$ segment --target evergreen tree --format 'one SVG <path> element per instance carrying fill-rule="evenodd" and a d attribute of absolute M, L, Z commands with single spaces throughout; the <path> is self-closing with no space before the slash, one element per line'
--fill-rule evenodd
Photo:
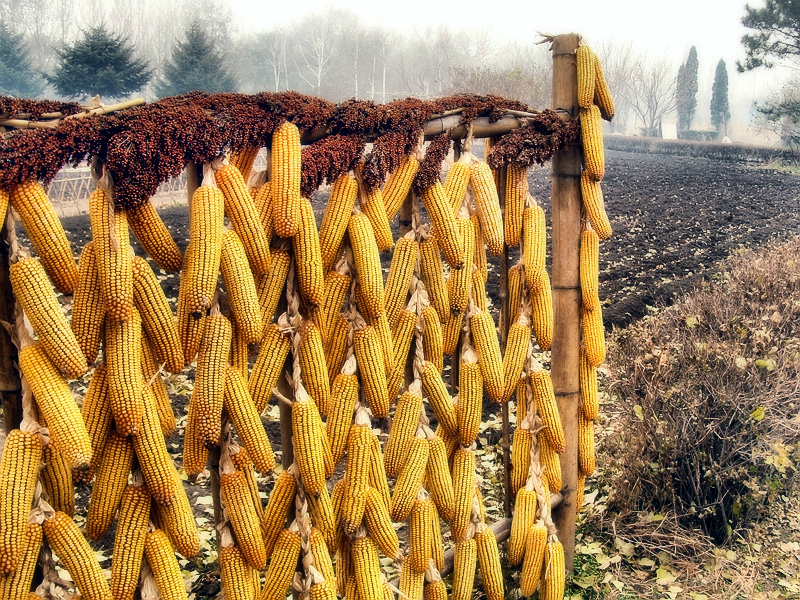
<path fill-rule="evenodd" d="M 66 45 L 57 51 L 58 57 L 58 64 L 52 74 L 45 76 L 59 94 L 71 98 L 85 98 L 98 94 L 104 99 L 117 99 L 127 97 L 145 87 L 152 77 L 152 71 L 144 60 L 134 57 L 134 48 L 123 35 L 110 33 L 104 24 L 90 29 L 72 45 Z"/>
<path fill-rule="evenodd" d="M 712 123 L 719 133 L 723 126 L 727 135 L 727 123 L 730 118 L 728 95 L 728 78 L 726 66 L 724 60 L 721 58 L 716 68 L 714 82 L 712 88 L 712 96 L 710 106 Z"/>
<path fill-rule="evenodd" d="M 698 91 L 698 62 L 696 48 L 692 45 L 686 62 L 679 67 L 676 89 L 676 105 L 678 116 L 678 126 L 680 131 L 688 131 L 691 127 L 691 123 L 696 107 L 696 95 Z"/>
<path fill-rule="evenodd" d="M 38 96 L 43 91 L 43 82 L 38 74 L 33 69 L 26 44 L 21 34 L 14 34 L 5 23 L 0 22 L 0 95 L 4 95 L 22 98 L 32 98 Z"/>
<path fill-rule="evenodd" d="M 212 38 L 196 18 L 190 25 L 186 33 L 186 39 L 175 43 L 171 60 L 165 65 L 163 79 L 157 87 L 157 92 L 160 97 L 187 93 L 196 90 L 210 92 L 220 92 L 235 91 L 236 83 L 233 77 L 226 71 L 224 54 L 216 49 Z"/>

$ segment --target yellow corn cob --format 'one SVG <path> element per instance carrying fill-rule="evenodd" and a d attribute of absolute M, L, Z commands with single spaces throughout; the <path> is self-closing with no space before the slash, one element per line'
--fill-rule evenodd
<path fill-rule="evenodd" d="M 228 514 L 242 554 L 247 562 L 254 568 L 262 570 L 266 563 L 266 552 L 258 515 L 252 501 L 243 473 L 239 470 L 231 473 L 224 473 L 220 478 L 220 487 L 221 497 Z"/>
<path fill-rule="evenodd" d="M 291 346 L 289 339 L 281 333 L 277 325 L 273 324 L 266 327 L 260 350 L 248 383 L 249 390 L 254 401 L 256 409 L 260 415 L 268 404 L 274 388 L 282 371 Z"/>
<path fill-rule="evenodd" d="M 138 434 L 143 413 L 142 396 L 142 382 L 143 374 L 141 356 L 142 325 L 138 310 L 134 309 L 129 321 L 107 321 L 105 338 L 110 404 L 118 432 L 125 436 Z"/>
<path fill-rule="evenodd" d="M 483 238 L 488 252 L 494 256 L 498 255 L 503 251 L 504 237 L 502 215 L 500 208 L 497 190 L 491 170 L 486 162 L 478 161 L 471 166 L 470 179 L 470 185 L 474 195 L 477 212 L 480 221 Z"/>
<path fill-rule="evenodd" d="M 262 520 L 262 530 L 264 534 L 264 544 L 268 556 L 272 555 L 277 540 L 284 527 L 289 509 L 294 501 L 296 489 L 296 479 L 289 471 L 282 471 L 276 479 L 275 484 L 269 498 Z"/>
<path fill-rule="evenodd" d="M 205 322 L 205 315 L 192 314 L 187 299 L 189 295 L 188 286 L 182 286 L 179 289 L 177 311 L 177 324 L 184 355 L 184 364 L 189 364 L 194 361 L 198 350 Z M 183 272 L 188 274 L 191 270 L 191 264 L 185 266 Z"/>
<path fill-rule="evenodd" d="M 454 563 L 453 586 L 451 600 L 470 600 L 472 597 L 475 572 L 477 564 L 477 544 L 476 539 L 472 538 L 468 540 L 458 540 L 455 546 Z"/>
<path fill-rule="evenodd" d="M 511 529 L 508 546 L 508 557 L 510 566 L 516 566 L 521 563 L 525 554 L 528 531 L 535 522 L 537 511 L 537 497 L 534 490 L 523 487 L 517 492 L 515 502 Z"/>
<path fill-rule="evenodd" d="M 359 599 L 378 598 L 382 596 L 381 570 L 377 549 L 373 540 L 368 537 L 360 537 L 355 540 L 352 547 L 353 562 Z"/>
<path fill-rule="evenodd" d="M 469 219 L 457 219 L 456 223 L 460 238 L 460 242 L 463 252 L 465 268 L 451 270 L 447 283 L 447 291 L 451 313 L 459 313 L 465 311 L 470 294 L 472 274 L 471 264 L 473 264 L 475 247 L 475 236 L 473 224 Z"/>
<path fill-rule="evenodd" d="M 471 296 L 477 308 L 482 311 L 488 311 L 488 307 L 487 294 L 485 286 L 485 282 L 482 273 L 477 269 L 473 269 L 471 280 Z"/>
<path fill-rule="evenodd" d="M 503 600 L 504 596 L 504 585 L 497 541 L 492 530 L 487 527 L 475 535 L 478 556 L 485 594 L 488 600 Z"/>
<path fill-rule="evenodd" d="M 164 382 L 160 375 L 157 374 L 159 369 L 149 341 L 146 335 L 142 335 L 142 369 L 145 382 L 149 384 L 156 399 L 156 404 L 160 423 L 162 431 L 165 437 L 169 437 L 176 429 L 176 421 L 174 411 Z"/>
<path fill-rule="evenodd" d="M 133 439 L 133 446 L 148 489 L 154 500 L 160 504 L 171 504 L 175 498 L 175 487 L 173 479 L 174 464 L 166 448 L 152 391 L 146 387 L 143 392 L 144 414 L 142 420 L 142 426 L 139 432 Z"/>
<path fill-rule="evenodd" d="M 61 372 L 70 378 L 78 378 L 88 370 L 86 357 L 68 322 L 41 262 L 36 258 L 25 258 L 11 265 L 9 271 L 9 277 L 14 294 L 31 323 L 41 346 Z"/>
<path fill-rule="evenodd" d="M 552 342 L 553 332 L 553 310 L 551 286 L 549 277 L 545 271 L 540 288 L 531 294 L 532 316 L 532 328 L 536 337 L 537 343 L 542 351 L 549 349 Z"/>
<path fill-rule="evenodd" d="M 36 181 L 29 181 L 12 187 L 10 194 L 3 193 L 4 198 L 0 221 L 5 219 L 8 201 L 19 215 L 33 246 L 40 258 L 45 270 L 57 289 L 64 294 L 72 294 L 78 282 L 78 274 L 71 248 L 59 219 L 42 186 Z"/>
<path fill-rule="evenodd" d="M 511 477 L 511 489 L 512 495 L 515 495 L 524 488 L 528 479 L 530 468 L 530 455 L 533 437 L 531 430 L 524 428 L 518 426 L 514 432 L 512 438 L 512 451 L 511 462 L 512 466 Z"/>
<path fill-rule="evenodd" d="M 371 434 L 369 427 L 362 425 L 354 425 L 350 430 L 347 451 L 347 466 L 345 474 L 345 481 L 346 491 L 342 499 L 341 510 L 341 524 L 345 533 L 350 536 L 355 535 L 363 519 L 366 503 L 367 492 L 369 487 L 371 442 L 370 438 Z"/>
<path fill-rule="evenodd" d="M 259 187 L 255 194 L 254 200 L 258 211 L 260 220 L 264 228 L 266 238 L 268 242 L 272 240 L 274 230 L 272 218 L 272 188 L 271 183 L 267 181 Z M 274 262 L 274 255 L 272 259 Z"/>
<path fill-rule="evenodd" d="M 322 445 L 327 442 L 322 429 L 318 410 L 316 406 L 306 395 L 295 400 L 292 405 L 292 427 L 295 457 L 299 469 L 301 480 L 307 492 L 313 495 L 317 495 L 325 485 L 325 473 L 324 454 Z"/>
<path fill-rule="evenodd" d="M 422 193 L 422 200 L 430 218 L 432 227 L 435 231 L 438 244 L 448 264 L 454 269 L 460 269 L 465 265 L 463 249 L 456 224 L 456 220 L 444 189 L 438 180 Z"/>
<path fill-rule="evenodd" d="M 594 181 L 598 182 L 603 179 L 605 166 L 604 161 L 604 155 L 602 125 L 600 110 L 597 106 L 592 105 L 588 108 L 581 109 L 579 122 L 580 122 L 583 151 L 583 160 L 585 168 L 590 178 Z"/>
<path fill-rule="evenodd" d="M 425 361 L 422 377 L 423 390 L 428 399 L 428 401 L 436 415 L 439 422 L 451 435 L 455 435 L 458 429 L 458 422 L 455 410 L 449 392 L 448 392 L 441 375 L 434 364 L 429 361 Z"/>
<path fill-rule="evenodd" d="M 236 168 L 240 173 L 243 179 L 247 181 L 251 172 L 256 158 L 260 150 L 260 148 L 256 146 L 249 146 L 235 152 L 231 152 L 229 159 L 230 165 Z"/>
<path fill-rule="evenodd" d="M 216 171 L 215 175 L 217 183 L 224 197 L 224 209 L 235 231 L 240 239 L 253 272 L 258 273 L 265 273 L 269 271 L 270 263 L 269 240 L 266 236 L 254 198 L 248 193 L 245 181 L 238 169 L 232 165 L 226 165 Z"/>
<path fill-rule="evenodd" d="M 82 597 L 88 600 L 112 600 L 112 595 L 107 581 L 92 549 L 70 516 L 60 512 L 56 512 L 54 517 L 45 521 L 43 525 L 43 531 L 51 548 L 65 566 Z"/>
<path fill-rule="evenodd" d="M 440 373 L 443 371 L 443 336 L 441 324 L 437 313 L 433 306 L 428 306 L 422 312 L 424 326 L 423 333 L 423 349 L 425 358 L 433 364 Z M 395 364 L 397 364 L 397 359 L 395 356 Z"/>
<path fill-rule="evenodd" d="M 5 600 L 30 600 L 29 593 L 42 543 L 42 529 L 40 525 L 34 523 L 30 523 L 26 526 L 24 548 L 17 561 L 17 567 L 14 572 L 8 575 L 0 575 L 0 596 Z M 0 201 L 2 195 L 0 192 Z"/>
<path fill-rule="evenodd" d="M 186 472 L 191 476 L 199 475 L 206 467 L 208 456 L 208 449 L 204 443 L 204 439 L 200 432 L 200 421 L 202 417 L 201 410 L 198 406 L 200 400 L 198 396 L 194 401 L 190 399 L 187 414 L 185 431 L 184 435 L 183 458 L 183 466 Z"/>
<path fill-rule="evenodd" d="M 138 583 L 141 564 L 148 529 L 151 499 L 147 490 L 144 486 L 128 486 L 125 490 L 121 501 L 112 557 L 111 580 L 110 587 L 115 600 L 133 600 Z"/>
<path fill-rule="evenodd" d="M 511 247 L 519 245 L 523 224 L 523 213 L 528 192 L 527 169 L 512 163 L 507 166 L 506 177 L 505 214 L 504 229 L 505 242 L 507 246 Z"/>
<path fill-rule="evenodd" d="M 7 191 L 3 189 L 0 189 L 0 227 L 5 223 L 5 219 L 8 211 L 9 199 L 9 195 Z"/>
<path fill-rule="evenodd" d="M 166 363 L 164 368 L 173 373 L 178 373 L 183 369 L 184 363 L 183 351 L 175 321 L 175 317 L 160 285 L 155 275 L 147 263 L 139 257 L 135 257 L 133 261 L 134 302 L 142 320 L 142 326 L 153 344 L 153 348 L 160 363 Z"/>
<path fill-rule="evenodd" d="M 380 340 L 375 327 L 369 326 L 365 328 L 355 332 L 353 336 L 355 353 L 366 400 L 375 418 L 383 418 L 389 413 L 389 400 L 386 377 Z"/>
<path fill-rule="evenodd" d="M 399 554 L 399 543 L 397 534 L 393 527 L 391 519 L 389 515 L 388 509 L 379 491 L 371 487 L 366 494 L 366 503 L 364 516 L 369 535 L 373 539 L 380 550 L 386 557 L 394 559 Z"/>
<path fill-rule="evenodd" d="M 285 122 L 274 131 L 271 149 L 271 171 L 273 220 L 275 231 L 280 237 L 290 237 L 296 235 L 299 228 L 300 218 L 300 209 L 301 151 L 299 130 L 293 123 Z"/>
<path fill-rule="evenodd" d="M 394 244 L 393 238 L 380 188 L 376 188 L 371 190 L 362 185 L 359 190 L 359 204 L 362 211 L 369 219 L 374 232 L 378 249 L 382 252 L 390 250 Z"/>
<path fill-rule="evenodd" d="M 484 283 L 488 280 L 488 269 L 486 251 L 486 246 L 484 240 L 483 232 L 480 220 L 477 211 L 470 216 L 476 233 L 476 247 L 474 259 L 474 264 L 481 273 Z"/>
<path fill-rule="evenodd" d="M 364 214 L 355 214 L 350 217 L 348 231 L 355 259 L 356 269 L 361 296 L 360 310 L 370 317 L 378 317 L 385 309 L 385 297 L 380 260 L 380 255 L 369 219 Z"/>
<path fill-rule="evenodd" d="M 309 596 L 310 600 L 336 600 L 337 595 L 335 579 L 330 581 L 327 580 L 321 583 L 314 583 L 309 590 Z"/>
<path fill-rule="evenodd" d="M 396 321 L 392 329 L 391 334 L 393 345 L 393 363 L 392 372 L 397 371 L 404 372 L 409 354 L 411 343 L 417 322 L 417 316 L 415 312 L 405 310 L 401 310 L 398 314 Z M 438 322 L 438 317 L 434 312 L 434 319 Z"/>
<path fill-rule="evenodd" d="M 540 448 L 540 462 L 544 469 L 544 477 L 548 485 L 548 488 L 557 492 L 561 490 L 563 483 L 560 461 L 558 455 L 554 450 L 546 435 L 540 433 L 537 437 Z"/>
<path fill-rule="evenodd" d="M 458 438 L 461 444 L 466 447 L 471 445 L 475 440 L 478 433 L 482 415 L 483 381 L 479 365 L 473 362 L 462 361 L 459 370 L 459 398 L 457 408 L 457 428 Z M 455 435 L 455 430 L 451 433 Z"/>
<path fill-rule="evenodd" d="M 545 555 L 545 551 L 547 544 L 547 529 L 542 521 L 540 520 L 529 527 L 526 537 L 525 552 L 523 564 L 520 579 L 520 588 L 523 596 L 528 597 L 534 593 L 539 584 Z"/>
<path fill-rule="evenodd" d="M 275 468 L 275 457 L 265 430 L 246 385 L 239 372 L 234 367 L 228 367 L 225 377 L 224 388 L 224 407 L 231 419 L 236 430 L 258 471 L 262 473 L 268 472 Z"/>
<path fill-rule="evenodd" d="M 181 279 L 181 292 L 185 289 L 188 312 L 194 314 L 204 313 L 210 306 L 217 284 L 222 248 L 224 216 L 224 200 L 222 192 L 217 188 L 202 186 L 195 191 L 190 204 L 190 237 L 184 260 L 184 268 Z"/>
<path fill-rule="evenodd" d="M 309 538 L 314 567 L 322 574 L 326 581 L 335 582 L 335 573 L 329 549 L 322 530 L 315 526 L 313 526 Z"/>
<path fill-rule="evenodd" d="M 409 600 L 423 600 L 425 577 L 424 573 L 417 573 L 410 565 L 410 561 L 405 561 L 401 569 L 399 590 L 400 592 L 400 597 Z"/>
<path fill-rule="evenodd" d="M 199 533 L 187 495 L 177 471 L 172 470 L 175 500 L 169 505 L 154 504 L 161 525 L 169 537 L 173 545 L 185 558 L 189 559 L 197 555 L 200 549 Z"/>
<path fill-rule="evenodd" d="M 341 371 L 345 361 L 348 341 L 349 322 L 343 315 L 339 314 L 334 320 L 328 335 L 328 339 L 325 345 L 325 359 L 328 372 L 328 378 L 332 385 L 333 381 Z"/>
<path fill-rule="evenodd" d="M 228 358 L 232 335 L 231 325 L 228 319 L 221 315 L 206 316 L 206 323 L 198 354 L 194 389 L 191 400 L 198 400 L 197 406 L 200 410 L 199 432 L 207 446 L 211 447 L 217 444 L 221 433 L 221 420 L 224 396 L 225 374 L 228 364 Z"/>
<path fill-rule="evenodd" d="M 401 160 L 400 164 L 389 176 L 382 191 L 382 195 L 388 220 L 392 221 L 401 207 L 411 189 L 414 178 L 419 168 L 419 161 L 411 154 L 406 154 Z"/>
<path fill-rule="evenodd" d="M 90 364 L 94 364 L 99 351 L 105 316 L 105 308 L 101 294 L 93 242 L 88 242 L 81 253 L 78 265 L 78 279 L 74 294 L 70 326 L 85 356 Z"/>
<path fill-rule="evenodd" d="M 528 379 L 526 376 L 519 379 L 516 392 L 516 411 L 517 423 L 520 424 L 525 421 L 529 407 L 527 384 Z"/>
<path fill-rule="evenodd" d="M 585 419 L 592 421 L 596 420 L 599 412 L 598 388 L 596 368 L 590 364 L 586 356 L 584 349 L 581 349 L 580 356 L 580 368 L 581 410 Z"/>
<path fill-rule="evenodd" d="M 329 332 L 335 319 L 341 313 L 343 304 L 351 285 L 351 279 L 350 275 L 333 271 L 328 271 L 325 276 L 325 301 L 323 306 L 325 315 L 325 324 L 324 329 Z"/>
<path fill-rule="evenodd" d="M 0 456 L 0 497 L 0 575 L 12 574 L 18 567 L 25 551 L 28 516 L 33 500 L 37 477 L 42 455 L 42 440 L 40 435 L 15 429 L 8 434 L 4 443 L 2 456 Z"/>
<path fill-rule="evenodd" d="M 388 440 L 385 447 L 384 462 L 386 472 L 389 477 L 397 477 L 406 459 L 409 445 L 414 437 L 422 407 L 422 396 L 407 391 L 403 393 L 398 401 Z"/>
<path fill-rule="evenodd" d="M 530 376 L 535 404 L 544 425 L 544 431 L 555 452 L 562 453 L 566 447 L 563 430 L 550 375 L 545 369 L 531 372 Z"/>
<path fill-rule="evenodd" d="M 447 173 L 443 187 L 453 211 L 453 214 L 457 216 L 467 191 L 470 175 L 470 168 L 467 163 L 455 162 L 450 168 Z"/>
<path fill-rule="evenodd" d="M 461 448 L 455 451 L 452 475 L 454 492 L 454 507 L 453 518 L 451 522 L 451 531 L 454 539 L 458 542 L 464 540 L 467 532 L 467 528 L 470 522 L 470 517 L 475 488 L 475 456 L 474 451 Z"/>
<path fill-rule="evenodd" d="M 600 303 L 598 294 L 599 260 L 599 239 L 597 234 L 593 229 L 588 229 L 581 232 L 580 247 L 580 279 L 583 308 L 586 310 L 594 310 L 600 307 Z"/>
<path fill-rule="evenodd" d="M 346 448 L 351 424 L 356 403 L 358 399 L 359 382 L 357 376 L 339 373 L 333 381 L 330 399 L 331 409 L 330 414 L 326 422 L 326 433 L 332 453 L 333 462 L 338 464 L 343 456 Z"/>
<path fill-rule="evenodd" d="M 448 465 L 447 449 L 443 439 L 436 436 L 428 441 L 429 447 L 429 456 L 426 468 L 426 480 L 425 487 L 429 491 L 439 513 L 445 521 L 451 521 L 454 507 L 453 483 Z"/>
<path fill-rule="evenodd" d="M 126 320 L 130 317 L 133 305 L 132 258 L 129 243 L 129 237 L 126 212 L 113 210 L 110 192 L 98 188 L 90 197 L 89 204 L 91 225 L 101 293 L 107 313 L 107 318 L 114 320 Z M 114 236 L 112 238 L 112 223 Z"/>
<path fill-rule="evenodd" d="M 430 302 L 438 314 L 441 323 L 445 323 L 450 316 L 449 301 L 443 273 L 443 268 L 438 243 L 435 236 L 431 236 L 420 243 L 421 275 L 429 296 Z"/>
<path fill-rule="evenodd" d="M 48 501 L 53 508 L 73 517 L 75 510 L 75 494 L 70 465 L 66 462 L 63 456 L 51 443 L 44 447 L 44 467 L 41 471 L 42 483 L 48 497 Z"/>
<path fill-rule="evenodd" d="M 293 248 L 296 260 L 296 274 L 300 293 L 305 302 L 314 307 L 324 305 L 324 275 L 320 243 L 313 211 L 310 202 L 306 199 L 300 199 L 300 217 L 298 233 L 292 238 Z"/>
<path fill-rule="evenodd" d="M 427 570 L 429 561 L 432 557 L 433 542 L 430 524 L 431 520 L 431 512 L 435 512 L 435 507 L 431 500 L 422 501 L 418 499 L 414 503 L 410 516 L 409 531 L 409 554 L 407 558 L 412 569 L 418 573 L 423 573 Z"/>
<path fill-rule="evenodd" d="M 319 329 L 312 321 L 305 321 L 301 329 L 301 341 L 299 347 L 299 361 L 303 382 L 311 398 L 316 403 L 321 414 L 327 416 L 331 408 L 330 387 L 322 340 Z"/>
<path fill-rule="evenodd" d="M 358 193 L 358 185 L 355 179 L 348 175 L 340 175 L 333 184 L 319 231 L 319 237 L 324 269 L 327 271 L 331 269 L 338 257 L 338 252 L 346 230 L 348 222 L 353 210 Z"/>
<path fill-rule="evenodd" d="M 525 209 L 523 216 L 523 261 L 526 281 L 531 294 L 535 294 L 540 289 L 543 279 L 546 275 L 545 269 L 546 249 L 546 224 L 544 212 L 540 205 Z"/>
<path fill-rule="evenodd" d="M 479 364 L 487 394 L 494 401 L 499 403 L 502 399 L 504 390 L 503 361 L 500 351 L 497 333 L 492 316 L 487 312 L 480 312 L 471 317 L 470 322 Z"/>
<path fill-rule="evenodd" d="M 253 462 L 246 448 L 240 448 L 238 452 L 232 457 L 233 463 L 236 469 L 242 473 L 249 492 L 250 498 L 258 516 L 259 522 L 263 521 L 263 508 L 253 466 Z"/>
<path fill-rule="evenodd" d="M 290 257 L 288 253 L 280 250 L 274 250 L 271 255 L 271 265 L 269 274 L 257 275 L 255 279 L 259 303 L 261 310 L 262 321 L 265 328 L 271 323 L 284 288 L 288 272 Z"/>
<path fill-rule="evenodd" d="M 455 354 L 461 334 L 464 317 L 464 313 L 460 313 L 456 315 L 451 314 L 445 323 L 443 330 L 443 353 L 450 355 Z"/>
<path fill-rule="evenodd" d="M 187 595 L 181 570 L 168 537 L 162 530 L 157 529 L 147 534 L 145 544 L 145 553 L 148 563 L 151 567 L 159 594 L 162 600 L 187 600 Z"/>
<path fill-rule="evenodd" d="M 390 503 L 390 495 L 387 476 L 384 464 L 384 460 L 380 441 L 373 433 L 370 437 L 370 486 L 378 490 L 385 505 L 388 507 Z"/>
<path fill-rule="evenodd" d="M 561 600 L 564 595 L 566 571 L 565 573 L 565 565 L 564 550 L 561 541 L 554 541 L 547 544 L 545 549 L 544 562 L 546 569 L 540 589 L 540 598 L 543 600 Z"/>
<path fill-rule="evenodd" d="M 282 528 L 278 535 L 267 571 L 263 589 L 258 600 L 284 600 L 292 582 L 301 548 L 301 541 L 298 534 Z"/>
<path fill-rule="evenodd" d="M 432 546 L 431 556 L 435 567 L 439 571 L 444 570 L 444 551 L 439 514 L 435 505 L 431 499 L 430 501 L 432 504 L 429 514 L 429 526 L 432 532 L 431 539 L 431 548 Z"/>
<path fill-rule="evenodd" d="M 507 402 L 516 389 L 527 353 L 528 348 L 531 337 L 531 327 L 523 322 L 517 321 L 510 327 L 503 362 L 504 381 L 505 383 L 502 401 Z"/>
<path fill-rule="evenodd" d="M 409 516 L 424 476 L 429 456 L 429 447 L 426 440 L 415 436 L 409 445 L 407 456 L 408 457 L 399 474 L 390 502 L 390 514 L 393 521 L 405 521 Z"/>
<path fill-rule="evenodd" d="M 591 365 L 596 367 L 604 362 L 606 353 L 605 336 L 602 313 L 599 304 L 595 310 L 588 311 L 582 308 L 581 312 L 582 345 L 586 358 Z"/>
<path fill-rule="evenodd" d="M 232 312 L 242 330 L 244 337 L 248 343 L 254 343 L 260 341 L 263 331 L 262 316 L 254 279 L 246 258 L 245 251 L 237 233 L 233 230 L 227 230 L 223 236 L 223 242 L 220 267 L 230 301 Z"/>
<path fill-rule="evenodd" d="M 594 88 L 594 94 L 593 103 L 598 106 L 602 118 L 608 121 L 612 120 L 615 114 L 615 104 L 609 88 L 605 79 L 599 58 L 595 53 L 593 53 L 595 77 Z"/>
<path fill-rule="evenodd" d="M 509 318 L 510 323 L 516 322 L 519 316 L 522 302 L 524 275 L 523 267 L 521 262 L 509 268 L 508 272 Z"/>
<path fill-rule="evenodd" d="M 592 106 L 595 95 L 595 63 L 594 54 L 589 46 L 585 45 L 578 46 L 576 55 L 577 71 L 578 103 L 581 109 L 587 109 Z"/>
<path fill-rule="evenodd" d="M 394 251 L 385 287 L 386 313 L 390 324 L 394 325 L 400 311 L 405 306 L 413 273 L 417 260 L 417 243 L 413 238 L 401 237 L 398 241 Z"/>
<path fill-rule="evenodd" d="M 585 418 L 581 411 L 578 418 L 578 455 L 579 471 L 581 475 L 590 476 L 594 473 L 596 460 L 595 459 L 594 422 Z"/>
<path fill-rule="evenodd" d="M 229 364 L 237 369 L 242 377 L 246 385 L 249 378 L 249 360 L 250 354 L 249 347 L 244 328 L 239 326 L 235 319 L 231 322 L 232 330 L 232 340 L 228 360 Z M 258 337 L 260 342 L 264 330 L 261 330 Z"/>
<path fill-rule="evenodd" d="M 227 599 L 232 600 L 254 600 L 254 591 L 251 584 L 254 568 L 246 562 L 238 546 L 223 547 L 219 550 L 220 578 Z"/>
<path fill-rule="evenodd" d="M 343 501 L 346 490 L 346 485 L 343 477 L 335 484 L 331 494 L 331 498 L 336 522 L 336 539 L 335 544 L 337 555 L 337 580 L 338 580 L 345 566 L 340 561 L 341 558 L 346 558 L 349 552 L 350 538 L 344 535 L 341 525 L 342 517 L 342 509 Z"/>
<path fill-rule="evenodd" d="M 182 263 L 182 255 L 170 233 L 151 202 L 146 202 L 127 211 L 127 217 L 129 226 L 140 245 L 161 269 L 168 271 L 180 271 Z"/>
<path fill-rule="evenodd" d="M 441 580 L 436 581 L 425 582 L 424 593 L 424 600 L 448 600 L 446 584 Z"/>
<path fill-rule="evenodd" d="M 22 349 L 19 354 L 19 362 L 22 373 L 30 386 L 38 408 L 49 428 L 50 440 L 61 453 L 72 469 L 83 472 L 89 468 L 92 455 L 91 442 L 79 409 L 66 383 L 38 343 Z"/>
<path fill-rule="evenodd" d="M 610 238 L 612 234 L 612 229 L 606 212 L 602 190 L 600 182 L 593 180 L 588 170 L 584 170 L 581 174 L 581 189 L 582 203 L 588 219 L 599 238 L 604 240 Z"/>
<path fill-rule="evenodd" d="M 89 384 L 81 410 L 81 414 L 88 434 L 90 438 L 90 445 L 93 450 L 90 469 L 74 473 L 76 483 L 88 483 L 91 479 L 102 455 L 105 443 L 111 430 L 112 415 L 109 402 L 108 388 L 105 362 L 96 367 Z"/>

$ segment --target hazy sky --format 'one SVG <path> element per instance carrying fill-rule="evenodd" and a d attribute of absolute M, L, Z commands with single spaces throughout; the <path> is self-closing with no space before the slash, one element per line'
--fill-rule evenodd
<path fill-rule="evenodd" d="M 245 32 L 289 23 L 295 18 L 309 12 L 323 11 L 326 7 L 335 6 L 353 11 L 364 21 L 403 30 L 423 29 L 427 26 L 446 22 L 453 30 L 472 29 L 487 29 L 499 39 L 536 40 L 538 31 L 553 34 L 575 32 L 582 34 L 590 45 L 609 40 L 616 42 L 631 41 L 636 52 L 646 53 L 656 58 L 667 55 L 677 67 L 694 44 L 698 50 L 700 83 L 699 108 L 705 101 L 703 88 L 709 89 L 717 62 L 723 57 L 728 66 L 730 99 L 734 115 L 744 119 L 755 96 L 763 97 L 764 90 L 775 88 L 787 73 L 777 70 L 738 75 L 735 71 L 735 61 L 745 56 L 740 41 L 746 30 L 741 24 L 745 1 L 735 0 L 673 0 L 665 4 L 628 0 L 574 0 L 570 2 L 546 2 L 541 0 L 467 1 L 406 0 L 399 2 L 307 0 L 276 2 L 229 0 L 237 26 Z M 761 0 L 751 0 L 751 4 L 762 5 Z"/>

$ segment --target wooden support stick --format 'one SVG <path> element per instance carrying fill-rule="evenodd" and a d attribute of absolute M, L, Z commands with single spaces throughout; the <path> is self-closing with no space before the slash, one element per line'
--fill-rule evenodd
<path fill-rule="evenodd" d="M 568 572 L 573 573 L 576 507 L 576 488 L 578 472 L 578 415 L 580 400 L 579 371 L 580 317 L 579 243 L 580 233 L 581 200 L 579 183 L 581 163 L 580 145 L 576 140 L 565 150 L 554 155 L 552 161 L 552 204 L 553 286 L 554 331 L 551 352 L 551 376 L 566 440 L 566 450 L 560 455 L 563 483 L 562 493 L 565 499 L 559 509 L 553 512 L 553 519 L 565 552 L 565 562 Z M 576 52 L 580 38 L 575 34 L 556 36 L 553 41 L 553 107 L 565 109 L 572 119 L 578 116 Z"/>
<path fill-rule="evenodd" d="M 14 364 L 17 360 L 17 350 L 13 344 L 9 333 L 4 327 L 0 326 L 0 394 L 2 401 L 5 431 L 8 432 L 19 426 L 22 417 L 21 396 L 21 385 L 18 372 Z M 14 324 L 14 296 L 11 289 L 9 273 L 9 248 L 7 242 L 8 225 L 6 223 L 0 230 L 1 237 L 0 242 L 0 321 Z M 7 222 L 11 217 L 12 213 L 10 209 L 6 215 L 0 215 Z"/>

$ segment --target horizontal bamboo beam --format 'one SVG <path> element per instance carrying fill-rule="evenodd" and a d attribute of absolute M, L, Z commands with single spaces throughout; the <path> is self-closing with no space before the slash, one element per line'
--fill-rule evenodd
<path fill-rule="evenodd" d="M 497 521 L 489 527 L 494 534 L 498 544 L 507 540 L 510 536 L 512 520 L 511 518 L 504 518 Z M 454 562 L 455 546 L 444 553 L 444 567 L 440 574 L 443 578 L 453 572 Z M 550 495 L 551 501 L 551 509 L 554 509 L 560 505 L 563 499 L 560 493 L 556 493 Z M 389 583 L 399 589 L 400 581 L 398 576 L 397 578 Z"/>
<path fill-rule="evenodd" d="M 7 127 L 12 127 L 18 129 L 56 129 L 62 121 L 61 117 L 61 113 L 47 113 L 42 115 L 41 119 L 47 119 L 51 116 L 56 115 L 59 117 L 48 120 L 39 120 L 33 121 L 25 119 L 13 118 L 0 119 L 0 126 Z M 138 98 L 127 101 L 93 108 L 87 108 L 84 111 L 63 117 L 63 120 L 108 114 L 142 105 L 145 103 L 144 98 Z"/>

